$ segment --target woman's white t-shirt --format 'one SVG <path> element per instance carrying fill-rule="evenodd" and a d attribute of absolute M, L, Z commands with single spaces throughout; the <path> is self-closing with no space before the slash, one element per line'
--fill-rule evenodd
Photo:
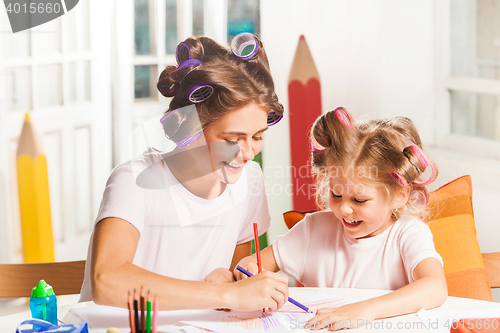
<path fill-rule="evenodd" d="M 115 217 L 127 221 L 139 231 L 140 235 L 133 263 L 145 269 L 162 275 L 185 280 L 202 280 L 217 267 L 229 268 L 236 245 L 250 241 L 253 237 L 253 222 L 258 223 L 259 234 L 264 233 L 269 227 L 270 221 L 262 171 L 257 163 L 251 161 L 246 164 L 238 181 L 233 184 L 228 184 L 221 195 L 211 200 L 203 199 L 194 195 L 175 179 L 159 152 L 150 150 L 139 157 L 116 167 L 112 172 L 106 185 L 96 223 L 106 218 Z M 91 301 L 90 276 L 92 234 L 86 263 L 84 283 L 82 287 L 80 301 Z"/>

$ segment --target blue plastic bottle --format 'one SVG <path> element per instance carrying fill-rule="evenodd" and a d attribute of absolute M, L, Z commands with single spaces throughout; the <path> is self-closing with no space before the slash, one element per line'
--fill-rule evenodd
<path fill-rule="evenodd" d="M 29 303 L 30 308 L 33 318 L 41 319 L 49 322 L 55 325 L 58 325 L 57 314 L 57 300 L 52 287 L 45 282 L 44 280 L 40 280 L 37 286 L 33 288 Z"/>

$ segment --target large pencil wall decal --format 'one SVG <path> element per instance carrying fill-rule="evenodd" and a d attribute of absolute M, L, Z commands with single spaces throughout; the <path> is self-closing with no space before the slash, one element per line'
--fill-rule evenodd
<path fill-rule="evenodd" d="M 47 262 L 54 261 L 54 251 L 51 216 L 47 167 L 47 163 L 41 142 L 33 126 L 29 113 L 27 113 L 19 139 L 17 153 L 17 175 L 22 238 L 24 261 L 28 263 L 33 262 Z"/>
<path fill-rule="evenodd" d="M 309 140 L 309 132 L 313 122 L 322 114 L 321 97 L 321 90 L 319 76 L 310 51 L 304 36 L 301 34 L 298 44 L 290 72 L 288 83 L 289 113 L 290 134 L 292 175 L 293 201 L 293 209 L 302 212 L 309 211 L 317 209 L 314 196 L 313 181 L 308 164 L 310 158 L 311 150 Z"/>

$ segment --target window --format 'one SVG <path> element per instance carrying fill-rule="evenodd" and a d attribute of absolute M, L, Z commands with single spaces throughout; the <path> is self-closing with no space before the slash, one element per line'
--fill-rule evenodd
<path fill-rule="evenodd" d="M 484 138 L 489 140 L 500 141 L 500 19 L 500 2 L 495 0 L 454 0 L 449 2 L 449 50 L 449 74 L 445 81 L 445 87 L 449 92 L 449 132 L 464 137 Z"/>

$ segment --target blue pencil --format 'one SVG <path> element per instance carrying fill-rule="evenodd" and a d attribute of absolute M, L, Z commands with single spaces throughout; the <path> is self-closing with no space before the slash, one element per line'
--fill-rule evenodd
<path fill-rule="evenodd" d="M 300 308 L 309 313 L 313 313 L 313 311 L 309 309 L 309 308 L 302 304 L 290 297 L 288 297 L 288 301 Z M 239 271 L 250 277 L 254 275 L 253 274 L 238 265 L 237 268 Z"/>

